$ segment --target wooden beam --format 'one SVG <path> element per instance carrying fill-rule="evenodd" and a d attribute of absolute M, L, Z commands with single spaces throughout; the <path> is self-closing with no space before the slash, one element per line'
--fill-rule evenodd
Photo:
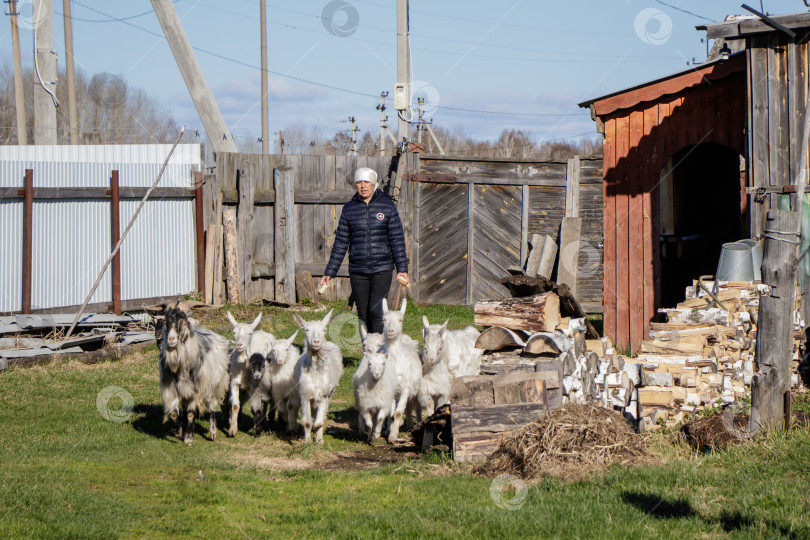
<path fill-rule="evenodd" d="M 274 236 L 276 269 L 275 284 L 276 302 L 295 303 L 295 253 L 294 180 L 294 170 L 289 167 L 279 167 L 274 170 L 275 184 L 278 195 L 278 199 L 275 209 L 275 232 Z"/>
<path fill-rule="evenodd" d="M 468 194 L 468 233 L 466 271 L 467 272 L 466 281 L 466 301 L 467 305 L 472 305 L 473 301 L 473 285 L 474 243 L 474 199 L 475 187 L 472 183 L 467 186 Z"/>
<path fill-rule="evenodd" d="M 111 237 L 111 251 L 118 244 L 120 237 L 120 210 L 119 187 L 119 170 L 113 170 L 111 176 Z M 120 250 L 114 256 L 111 263 L 112 281 L 112 311 L 117 315 L 121 315 L 122 311 L 121 304 L 121 255 Z"/>
<path fill-rule="evenodd" d="M 33 242 L 33 169 L 26 169 L 24 181 L 24 199 L 23 222 L 23 261 L 22 284 L 22 313 L 31 313 L 32 304 L 32 264 Z"/>
<path fill-rule="evenodd" d="M 32 195 L 34 200 L 67 199 L 110 199 L 112 195 L 109 188 L 50 187 L 46 188 L 35 188 Z M 195 196 L 195 190 L 186 188 L 155 188 L 149 198 L 156 199 L 177 198 L 190 199 Z M 143 187 L 119 187 L 119 199 L 142 199 L 149 188 Z M 0 199 L 12 199 L 25 197 L 22 189 L 8 188 L 0 188 Z"/>
<path fill-rule="evenodd" d="M 579 191 L 580 169 L 580 164 L 579 155 L 569 159 L 566 171 L 565 209 L 565 217 L 579 217 Z"/>

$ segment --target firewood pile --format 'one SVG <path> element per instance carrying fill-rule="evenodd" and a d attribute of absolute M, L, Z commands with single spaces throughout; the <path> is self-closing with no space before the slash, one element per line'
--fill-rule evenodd
<path fill-rule="evenodd" d="M 696 282 L 686 290 L 686 299 L 674 308 L 659 310 L 668 318 L 666 323 L 651 323 L 650 339 L 642 342 L 640 353 L 624 365 L 637 365 L 641 375 L 638 398 L 642 425 L 656 430 L 661 421 L 672 427 L 695 413 L 706 409 L 720 407 L 750 396 L 752 378 L 755 372 L 755 355 L 759 294 L 768 294 L 768 286 L 757 282 L 720 282 L 715 294 L 722 307 L 712 302 L 710 295 Z M 800 318 L 800 307 L 797 303 L 793 320 L 794 330 L 793 368 L 790 382 L 793 387 L 799 386 L 799 349 L 803 324 Z M 705 282 L 706 289 L 714 290 L 714 282 Z"/>

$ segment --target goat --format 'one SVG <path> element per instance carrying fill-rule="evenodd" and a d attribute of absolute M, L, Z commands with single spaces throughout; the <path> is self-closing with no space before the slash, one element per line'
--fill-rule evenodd
<path fill-rule="evenodd" d="M 338 346 L 326 340 L 326 331 L 332 316 L 331 310 L 321 321 L 304 321 L 297 312 L 294 316 L 295 321 L 305 332 L 306 349 L 296 364 L 295 377 L 298 382 L 298 388 L 301 405 L 305 442 L 310 444 L 312 430 L 316 431 L 316 444 L 323 445 L 323 430 L 329 402 L 338 384 L 343 371 L 342 354 Z M 313 407 L 315 414 L 313 423 Z"/>
<path fill-rule="evenodd" d="M 298 333 L 297 330 L 292 336 L 286 339 L 278 339 L 274 342 L 268 359 L 274 408 L 278 413 L 280 419 L 285 422 L 287 431 L 292 432 L 295 428 L 300 404 L 295 373 L 297 361 L 301 357 L 301 352 L 293 343 Z"/>
<path fill-rule="evenodd" d="M 356 373 L 366 369 L 370 355 L 380 350 L 384 342 L 382 333 L 368 333 L 364 324 L 360 323 L 359 330 L 363 345 L 363 354 L 357 368 Z M 360 432 L 365 432 L 372 427 L 366 423 L 358 408 L 358 428 Z M 358 395 L 355 387 L 354 398 L 355 396 L 355 403 L 358 403 Z"/>
<path fill-rule="evenodd" d="M 388 362 L 388 356 L 384 349 L 380 349 L 367 355 L 365 365 L 358 369 L 352 379 L 355 397 L 355 407 L 359 411 L 363 424 L 369 427 L 369 434 L 368 443 L 372 444 L 380 435 L 384 421 L 390 414 L 397 387 L 397 374 L 394 366 Z"/>
<path fill-rule="evenodd" d="M 451 350 L 454 348 L 459 349 L 458 338 L 446 330 L 448 321 L 441 325 L 431 325 L 426 316 L 423 316 L 423 337 L 424 349 L 422 355 L 422 376 L 418 399 L 420 408 L 417 415 L 421 417 L 421 409 L 425 409 L 428 417 L 433 414 L 433 411 L 449 401 L 451 375 L 448 365 L 448 358 L 458 354 L 458 350 Z M 462 339 L 467 336 L 461 335 Z"/>
<path fill-rule="evenodd" d="M 447 330 L 448 319 L 441 325 L 431 325 L 426 316 L 423 316 L 423 324 L 424 354 L 432 363 L 440 359 L 445 363 L 452 378 L 468 375 L 480 375 L 480 365 L 483 351 L 474 347 L 480 333 L 470 325 L 462 330 Z"/>
<path fill-rule="evenodd" d="M 216 408 L 222 401 L 228 389 L 228 367 L 227 340 L 203 326 L 191 323 L 187 315 L 177 307 L 166 309 L 161 341 L 159 365 L 161 397 L 164 409 L 164 421 L 171 419 L 175 426 L 177 436 L 189 445 L 193 443 L 195 416 L 203 405 L 208 409 L 210 418 L 209 433 L 213 441 L 216 436 Z M 185 427 L 181 425 L 181 415 L 185 415 Z"/>
<path fill-rule="evenodd" d="M 262 331 L 255 331 L 251 337 L 246 351 L 248 356 L 247 369 L 247 393 L 250 400 L 251 410 L 254 420 L 254 433 L 256 437 L 260 436 L 264 423 L 266 405 L 271 401 L 271 373 L 267 366 L 274 342 L 272 335 Z"/>
<path fill-rule="evenodd" d="M 249 357 L 247 351 L 251 338 L 262 318 L 261 311 L 252 323 L 238 323 L 228 311 L 227 316 L 232 326 L 235 346 L 231 353 L 229 372 L 231 378 L 229 395 L 230 413 L 229 427 L 227 433 L 229 437 L 235 437 L 238 427 L 238 418 L 241 408 L 241 397 L 247 392 L 249 383 L 248 362 Z"/>
<path fill-rule="evenodd" d="M 386 299 L 382 299 L 384 329 L 383 330 L 384 347 L 396 369 L 397 379 L 397 389 L 391 410 L 392 421 L 389 431 L 388 442 L 393 444 L 397 438 L 405 415 L 410 428 L 413 424 L 412 414 L 418 406 L 417 396 L 419 391 L 422 369 L 421 363 L 419 358 L 417 342 L 410 337 L 402 333 L 402 327 L 407 301 L 403 300 L 400 310 L 389 310 Z M 422 419 L 418 416 L 417 421 Z"/>

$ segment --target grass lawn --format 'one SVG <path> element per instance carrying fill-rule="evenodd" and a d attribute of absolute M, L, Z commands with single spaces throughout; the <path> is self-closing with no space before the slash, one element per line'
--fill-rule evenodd
<path fill-rule="evenodd" d="M 715 453 L 693 453 L 666 434 L 655 434 L 649 444 L 661 454 L 661 464 L 627 469 L 616 468 L 581 482 L 545 480 L 529 485 L 513 482 L 513 491 L 492 490 L 494 480 L 474 475 L 470 467 L 457 465 L 440 455 L 413 455 L 392 451 L 382 440 L 370 448 L 347 427 L 353 414 L 351 380 L 360 352 L 347 322 L 340 330 L 347 368 L 331 406 L 324 447 L 303 446 L 300 438 L 264 434 L 258 439 L 246 432 L 253 424 L 246 414 L 238 437 L 228 440 L 221 428 L 216 441 L 207 440 L 207 421 L 199 421 L 194 444 L 190 448 L 176 440 L 162 422 L 155 347 L 117 361 L 88 366 L 70 360 L 34 368 L 12 368 L 0 374 L 0 538 L 28 537 L 65 538 L 259 537 L 542 538 L 550 537 L 613 538 L 777 537 L 810 538 L 810 476 L 804 456 L 810 454 L 810 435 L 802 428 Z M 451 329 L 471 324 L 472 312 L 468 308 L 412 305 L 406 315 L 406 333 L 419 338 L 422 314 L 439 323 L 449 317 Z M 266 307 L 262 329 L 287 338 L 296 328 L 288 311 Z M 202 322 L 226 334 L 229 329 L 223 311 L 197 313 Z M 237 320 L 253 319 L 259 307 L 232 307 Z M 120 414 L 121 405 L 132 396 L 132 414 Z M 325 311 L 304 312 L 304 318 L 322 317 Z"/>

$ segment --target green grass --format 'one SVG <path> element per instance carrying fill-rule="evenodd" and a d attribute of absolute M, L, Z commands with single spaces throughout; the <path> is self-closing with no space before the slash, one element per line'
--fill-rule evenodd
<path fill-rule="evenodd" d="M 257 439 L 242 430 L 235 439 L 227 439 L 222 431 L 213 443 L 204 436 L 208 422 L 200 421 L 194 444 L 190 448 L 174 439 L 162 422 L 157 382 L 157 351 L 153 348 L 118 361 L 89 366 L 67 361 L 28 369 L 12 368 L 0 374 L 0 537 L 76 538 L 261 537 L 544 538 L 548 537 L 627 538 L 810 537 L 810 521 L 805 510 L 810 500 L 810 476 L 805 457 L 810 451 L 810 436 L 805 429 L 770 435 L 761 441 L 715 453 L 695 454 L 659 435 L 652 443 L 662 454 L 662 465 L 612 470 L 582 482 L 541 481 L 527 487 L 525 502 L 513 511 L 497 505 L 490 492 L 492 479 L 480 477 L 438 455 L 399 458 L 395 463 L 381 464 L 373 459 L 392 454 L 381 441 L 371 450 L 343 426 L 352 413 L 350 378 L 360 350 L 345 350 L 347 368 L 332 404 L 324 448 L 304 446 L 299 439 L 266 434 Z M 405 331 L 418 338 L 423 312 L 435 323 L 449 318 L 454 329 L 469 324 L 473 316 L 468 308 L 408 306 Z M 134 412 L 123 422 L 106 421 L 97 407 L 98 393 L 111 386 L 121 387 L 134 399 Z M 295 330 L 289 311 L 266 308 L 262 328 L 285 338 Z M 227 328 L 223 311 L 197 314 L 214 328 Z M 253 318 L 258 307 L 231 306 L 237 319 Z M 121 397 L 113 397 L 107 404 L 113 413 L 121 407 Z M 322 311 L 301 312 L 305 319 L 323 316 Z M 241 427 L 248 429 L 252 423 L 247 417 Z"/>

